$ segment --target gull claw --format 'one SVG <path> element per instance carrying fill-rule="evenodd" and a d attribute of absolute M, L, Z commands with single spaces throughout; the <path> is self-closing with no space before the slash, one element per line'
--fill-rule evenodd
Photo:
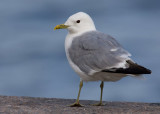
<path fill-rule="evenodd" d="M 84 106 L 79 103 L 76 102 L 68 106 L 73 107 L 82 107 Z"/>
<path fill-rule="evenodd" d="M 92 104 L 92 106 L 104 106 L 104 104 L 103 104 L 100 102 L 96 104 Z"/>

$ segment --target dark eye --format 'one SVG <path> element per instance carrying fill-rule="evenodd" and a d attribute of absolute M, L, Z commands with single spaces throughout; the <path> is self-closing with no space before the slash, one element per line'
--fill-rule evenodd
<path fill-rule="evenodd" d="M 75 21 L 78 23 L 80 23 L 80 20 Z"/>

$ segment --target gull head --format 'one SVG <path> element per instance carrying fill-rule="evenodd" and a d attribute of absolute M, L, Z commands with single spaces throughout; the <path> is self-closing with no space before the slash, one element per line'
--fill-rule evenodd
<path fill-rule="evenodd" d="M 84 33 L 84 32 L 96 30 L 95 26 L 93 21 L 89 15 L 83 12 L 78 12 L 78 13 L 71 15 L 64 24 L 57 25 L 54 29 L 56 30 L 57 29 L 68 29 L 70 35 L 71 34 L 77 34 Z"/>

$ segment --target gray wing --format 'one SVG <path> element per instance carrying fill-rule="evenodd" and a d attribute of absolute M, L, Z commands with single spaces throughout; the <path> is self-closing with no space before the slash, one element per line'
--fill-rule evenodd
<path fill-rule="evenodd" d="M 130 52 L 129 54 L 126 50 L 125 51 L 122 47 L 115 39 L 110 36 L 97 31 L 91 31 L 93 32 L 88 32 L 80 36 L 79 36 L 72 41 L 72 44 L 70 48 L 69 49 L 69 56 L 73 63 L 77 65 L 81 70 L 87 74 L 91 74 L 89 73 L 93 71 L 95 72 L 98 72 L 103 70 L 117 68 L 121 68 L 126 67 L 126 60 L 131 59 L 127 56 L 130 56 Z"/>

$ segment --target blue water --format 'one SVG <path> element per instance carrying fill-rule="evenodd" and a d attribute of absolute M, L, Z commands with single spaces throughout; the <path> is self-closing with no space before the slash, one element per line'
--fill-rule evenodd
<path fill-rule="evenodd" d="M 145 75 L 146 80 L 141 80 L 130 77 L 127 77 L 117 82 L 105 82 L 103 100 L 108 101 L 117 101 L 160 102 L 160 77 L 159 75 L 160 71 L 159 67 L 160 49 L 160 6 L 159 8 L 160 1 L 156 0 L 153 1 L 149 0 L 136 0 L 132 1 L 126 0 L 102 0 L 97 2 L 97 0 L 81 0 L 77 1 L 73 0 L 57 0 L 59 1 L 49 0 L 1 0 L 0 3 L 0 95 L 21 96 L 46 97 L 65 98 L 76 98 L 78 92 L 79 78 L 69 65 L 66 58 L 64 48 L 64 42 L 67 31 L 63 30 L 53 31 L 55 25 L 64 23 L 70 15 L 80 11 L 83 11 L 89 14 L 93 19 L 98 30 L 111 35 L 117 39 L 132 55 L 132 59 L 144 66 L 151 69 L 153 73 L 150 75 Z M 83 85 L 80 99 L 95 100 L 99 100 L 100 93 L 99 82 L 88 82 Z"/>

